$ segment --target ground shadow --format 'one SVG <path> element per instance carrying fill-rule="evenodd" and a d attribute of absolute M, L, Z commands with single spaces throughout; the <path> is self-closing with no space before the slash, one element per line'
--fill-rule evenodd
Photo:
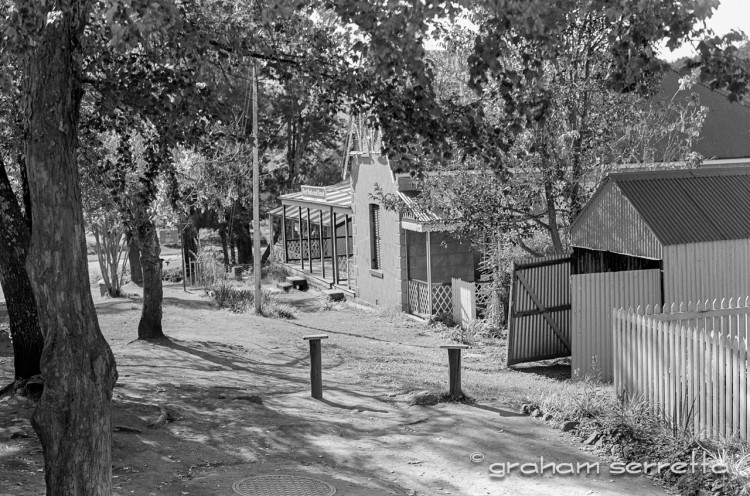
<path fill-rule="evenodd" d="M 535 363 L 516 365 L 511 368 L 518 372 L 527 373 L 541 376 L 560 381 L 571 379 L 571 365 L 568 363 L 552 362 L 554 363 L 545 363 L 535 362 Z"/>

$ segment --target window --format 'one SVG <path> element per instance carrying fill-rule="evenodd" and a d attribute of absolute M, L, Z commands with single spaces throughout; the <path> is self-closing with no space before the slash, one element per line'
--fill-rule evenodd
<path fill-rule="evenodd" d="M 381 237 L 381 228 L 380 207 L 376 204 L 370 204 L 370 229 L 371 251 L 371 269 L 376 270 L 381 270 L 382 266 Z"/>

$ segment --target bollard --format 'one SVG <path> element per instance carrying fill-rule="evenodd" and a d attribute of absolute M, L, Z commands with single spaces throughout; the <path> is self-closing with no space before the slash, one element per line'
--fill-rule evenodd
<path fill-rule="evenodd" d="M 311 396 L 316 399 L 322 399 L 322 372 L 321 349 L 321 340 L 329 337 L 325 334 L 317 334 L 315 335 L 303 336 L 303 339 L 309 341 L 310 347 L 311 371 L 310 370 L 311 384 Z"/>
<path fill-rule="evenodd" d="M 458 401 L 463 395 L 461 388 L 461 349 L 468 349 L 468 345 L 458 344 L 447 344 L 439 346 L 448 350 L 449 366 L 449 395 L 451 400 Z"/>

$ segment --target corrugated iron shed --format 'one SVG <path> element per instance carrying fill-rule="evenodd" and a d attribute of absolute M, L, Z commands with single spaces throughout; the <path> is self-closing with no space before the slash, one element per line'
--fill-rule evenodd
<path fill-rule="evenodd" d="M 728 168 L 690 169 L 630 172 L 611 174 L 603 183 L 571 226 L 571 234 L 574 246 L 601 250 L 602 240 L 607 240 L 610 251 L 638 256 L 649 256 L 643 253 L 633 253 L 632 247 L 610 245 L 626 238 L 623 228 L 641 220 L 648 229 L 638 234 L 645 239 L 651 232 L 662 246 L 743 239 L 750 239 L 750 167 L 732 167 Z M 614 204 L 606 193 L 614 188 L 618 190 L 633 209 L 620 209 L 620 215 L 606 215 L 606 210 L 612 208 Z M 640 219 L 629 219 L 633 215 Z"/>

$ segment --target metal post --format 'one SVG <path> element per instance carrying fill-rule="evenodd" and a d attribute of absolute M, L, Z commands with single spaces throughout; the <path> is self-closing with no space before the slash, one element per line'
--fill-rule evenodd
<path fill-rule="evenodd" d="M 260 174 L 258 135 L 258 92 L 256 64 L 253 62 L 252 70 L 253 102 L 252 116 L 253 148 L 252 152 L 253 166 L 253 258 L 254 264 L 253 268 L 254 272 L 254 298 L 256 314 L 260 314 L 262 300 L 260 296 L 261 292 L 261 275 L 260 210 L 259 204 L 260 196 L 260 182 L 259 178 Z"/>
<path fill-rule="evenodd" d="M 321 340 L 329 337 L 325 334 L 317 334 L 315 335 L 303 336 L 303 339 L 309 341 L 311 365 L 310 373 L 311 381 L 311 396 L 316 399 L 322 399 L 322 370 L 321 347 Z"/>
<path fill-rule="evenodd" d="M 336 231 L 337 227 L 336 218 L 337 220 L 336 214 L 332 206 L 330 208 L 331 228 L 332 250 L 332 268 L 333 272 L 334 284 L 338 284 L 339 282 L 338 260 L 337 241 L 337 233 Z"/>

